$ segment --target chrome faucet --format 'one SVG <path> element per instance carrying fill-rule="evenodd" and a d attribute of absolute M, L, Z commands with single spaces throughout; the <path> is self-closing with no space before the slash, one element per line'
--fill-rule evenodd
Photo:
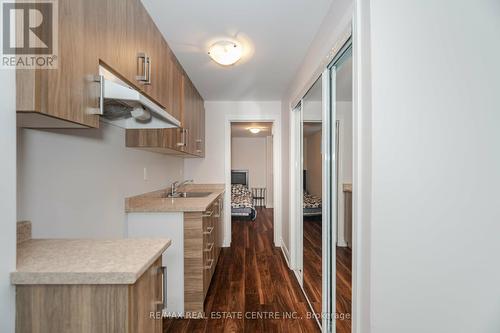
<path fill-rule="evenodd" d="M 171 192 L 169 196 L 172 197 L 179 197 L 180 195 L 177 191 L 179 188 L 189 183 L 193 183 L 193 180 L 191 179 L 187 180 L 185 180 L 181 182 L 177 181 L 173 182 L 171 186 Z"/>

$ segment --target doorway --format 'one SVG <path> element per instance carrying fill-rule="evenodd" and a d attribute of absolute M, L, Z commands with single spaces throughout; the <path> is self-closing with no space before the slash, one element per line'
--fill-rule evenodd
<path fill-rule="evenodd" d="M 281 183 L 282 180 L 280 175 L 281 163 L 281 118 L 279 114 L 274 115 L 226 115 L 225 138 L 225 180 L 226 187 L 224 209 L 224 247 L 231 247 L 232 231 L 232 208 L 231 204 L 232 184 L 234 177 L 245 177 L 245 172 L 248 168 L 244 166 L 237 168 L 233 168 L 233 154 L 238 154 L 242 151 L 234 152 L 233 145 L 232 134 L 238 132 L 247 132 L 247 135 L 255 135 L 249 130 L 252 128 L 260 128 L 260 126 L 267 128 L 267 130 L 261 129 L 258 134 L 265 136 L 266 144 L 265 152 L 266 156 L 266 160 L 264 163 L 269 165 L 266 172 L 266 177 L 265 195 L 255 191 L 256 200 L 254 206 L 264 204 L 264 206 L 272 209 L 272 214 L 268 214 L 268 218 L 272 224 L 272 242 L 273 247 L 281 247 L 282 242 L 281 235 Z M 253 178 L 248 171 L 248 191 L 252 191 Z M 249 153 L 245 158 L 252 157 Z M 262 189 L 262 186 L 254 186 L 256 187 Z"/>
<path fill-rule="evenodd" d="M 257 221 L 259 215 L 273 216 L 274 199 L 273 182 L 274 175 L 273 166 L 273 122 L 232 122 L 231 127 L 231 211 L 232 226 L 239 223 L 246 224 Z M 271 225 L 269 229 L 272 233 L 274 227 Z M 271 233 L 270 238 L 273 238 Z"/>

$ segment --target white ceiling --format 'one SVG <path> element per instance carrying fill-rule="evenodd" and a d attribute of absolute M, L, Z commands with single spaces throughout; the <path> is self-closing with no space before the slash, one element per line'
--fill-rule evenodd
<path fill-rule="evenodd" d="M 206 100 L 280 100 L 304 57 L 321 23 L 333 0 L 212 0 L 208 1 L 184 0 L 142 0 L 145 6 L 195 85 Z M 207 55 L 207 49 L 216 39 L 236 38 L 242 43 L 246 54 L 235 66 L 223 67 L 213 62 Z"/>
<path fill-rule="evenodd" d="M 231 133 L 232 137 L 266 137 L 272 135 L 272 123 L 256 122 L 240 122 L 236 123 L 231 123 Z M 254 134 L 249 131 L 248 128 L 259 128 L 262 130 L 258 134 Z"/>

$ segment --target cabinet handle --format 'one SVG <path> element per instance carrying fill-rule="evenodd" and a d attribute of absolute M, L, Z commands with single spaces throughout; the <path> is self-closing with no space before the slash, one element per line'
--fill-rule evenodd
<path fill-rule="evenodd" d="M 142 71 L 143 75 L 138 75 L 136 76 L 136 80 L 143 82 L 147 82 L 148 78 L 148 68 L 147 70 L 148 64 L 148 58 L 147 54 L 143 53 L 138 53 L 137 56 L 137 61 L 141 60 L 142 58 L 142 66 L 143 70 Z"/>
<path fill-rule="evenodd" d="M 203 267 L 207 270 L 210 270 L 211 269 L 213 265 L 214 259 L 208 259 L 208 263 L 209 261 L 210 263 L 209 265 L 205 265 L 205 267 Z"/>
<path fill-rule="evenodd" d="M 201 139 L 197 139 L 196 142 L 196 149 L 197 147 L 196 152 L 198 153 L 202 153 L 202 151 L 201 146 L 203 141 Z"/>
<path fill-rule="evenodd" d="M 89 108 L 88 110 L 88 114 L 103 115 L 104 113 L 104 104 L 105 84 L 105 80 L 103 75 L 91 75 L 89 81 L 92 83 L 99 83 L 99 87 L 98 106 L 97 108 Z"/>
<path fill-rule="evenodd" d="M 213 215 L 213 211 L 209 211 L 203 214 L 202 213 L 202 217 L 211 217 Z"/>
<path fill-rule="evenodd" d="M 158 272 L 161 273 L 162 279 L 162 297 L 161 301 L 159 301 L 155 302 L 156 308 L 155 310 L 159 312 L 166 308 L 167 304 L 167 267 L 163 266 L 158 268 Z"/>
<path fill-rule="evenodd" d="M 203 232 L 204 235 L 208 235 L 212 234 L 212 233 L 214 229 L 214 227 L 210 227 L 212 226 L 208 227 L 207 226 L 207 231 Z"/>
<path fill-rule="evenodd" d="M 212 250 L 214 246 L 214 242 L 211 242 L 211 244 L 210 242 L 205 250 L 204 248 L 204 252 L 208 252 L 212 251 Z"/>
<path fill-rule="evenodd" d="M 147 69 L 146 76 L 147 77 L 144 84 L 146 85 L 150 85 L 151 83 L 151 65 L 152 67 L 151 59 L 148 55 L 146 58 Z"/>
<path fill-rule="evenodd" d="M 186 145 L 186 137 L 185 132 L 186 134 L 185 130 L 186 131 L 185 129 L 181 129 L 181 142 L 178 142 L 177 145 L 179 147 L 185 147 Z"/>
<path fill-rule="evenodd" d="M 219 217 L 221 216 L 224 211 L 224 200 L 222 196 L 220 196 L 219 199 Z"/>
<path fill-rule="evenodd" d="M 187 147 L 187 142 L 189 138 L 188 131 L 187 127 L 185 130 L 185 135 L 184 146 Z"/>

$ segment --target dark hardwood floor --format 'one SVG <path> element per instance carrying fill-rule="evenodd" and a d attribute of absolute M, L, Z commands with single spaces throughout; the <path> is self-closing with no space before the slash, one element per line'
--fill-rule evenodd
<path fill-rule="evenodd" d="M 303 223 L 304 230 L 303 235 L 303 265 L 304 289 L 315 312 L 320 314 L 321 310 L 321 300 L 322 274 L 321 270 L 322 260 L 322 234 L 321 217 L 305 217 Z M 336 247 L 336 311 L 339 319 L 336 322 L 336 333 L 351 333 L 351 312 L 352 286 L 351 282 L 352 278 L 352 256 L 350 248 Z"/>
<path fill-rule="evenodd" d="M 350 248 L 346 247 L 337 247 L 336 250 L 336 312 L 339 317 L 345 319 L 337 319 L 336 324 L 336 333 L 350 333 L 352 329 L 351 318 L 350 320 L 351 312 L 352 288 L 352 252 Z"/>
<path fill-rule="evenodd" d="M 206 319 L 164 319 L 164 332 L 299 332 L 320 332 L 314 319 L 310 318 L 310 309 L 297 281 L 287 266 L 280 248 L 274 248 L 273 242 L 272 209 L 259 209 L 257 218 L 254 222 L 247 219 L 232 219 L 232 248 L 223 248 L 216 269 L 206 300 Z M 283 318 L 285 314 L 294 317 L 288 318 Z M 267 316 L 267 318 L 254 318 L 257 316 Z M 269 318 L 271 314 L 280 318 Z"/>
<path fill-rule="evenodd" d="M 322 307 L 322 223 L 321 216 L 315 216 L 313 217 L 304 217 L 303 222 L 303 280 L 304 290 L 313 308 L 315 313 L 320 314 Z"/>

